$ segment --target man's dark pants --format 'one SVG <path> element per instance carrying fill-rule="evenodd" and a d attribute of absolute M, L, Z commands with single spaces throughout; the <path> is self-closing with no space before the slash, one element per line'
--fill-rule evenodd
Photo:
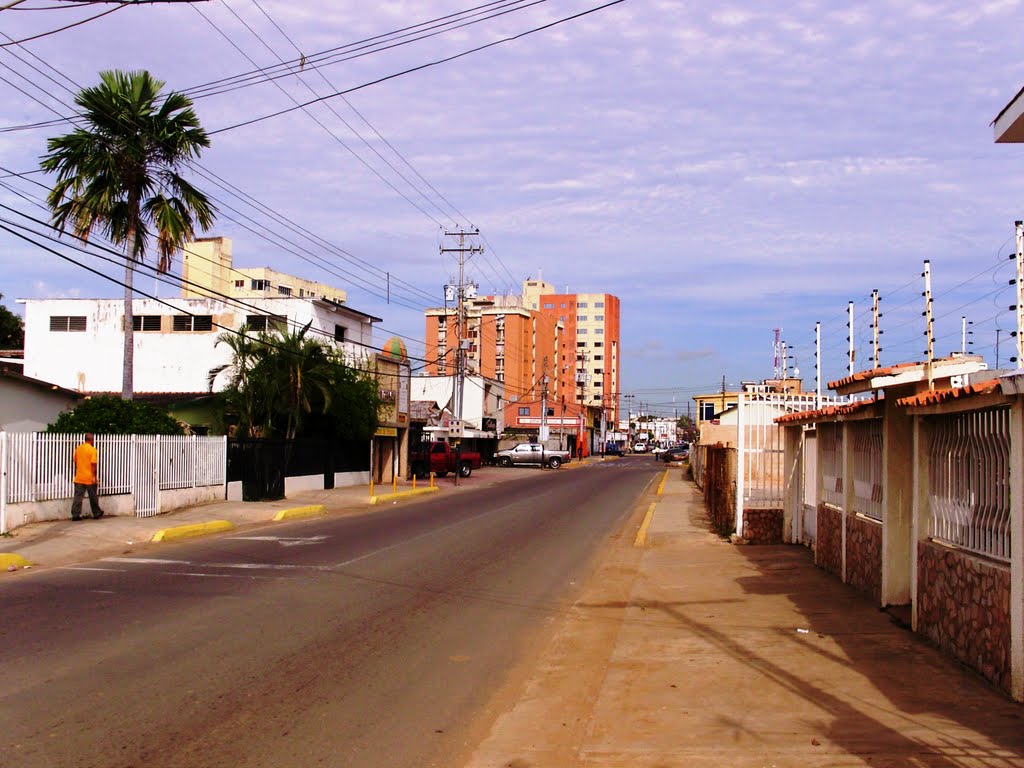
<path fill-rule="evenodd" d="M 84 484 L 74 483 L 74 494 L 71 511 L 71 516 L 73 520 L 80 519 L 83 497 L 88 492 L 91 511 L 94 518 L 102 517 L 103 513 L 99 505 L 97 494 L 97 484 Z"/>

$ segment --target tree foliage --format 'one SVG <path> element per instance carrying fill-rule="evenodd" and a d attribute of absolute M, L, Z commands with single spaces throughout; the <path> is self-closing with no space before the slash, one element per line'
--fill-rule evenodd
<path fill-rule="evenodd" d="M 294 332 L 274 330 L 254 335 L 244 327 L 239 333 L 222 333 L 217 341 L 231 347 L 232 359 L 228 365 L 210 371 L 209 381 L 211 388 L 217 375 L 227 369 L 232 380 L 224 393 L 228 406 L 228 419 L 235 422 L 235 435 L 239 437 L 260 437 L 335 436 L 347 439 L 368 439 L 376 431 L 380 403 L 378 382 L 371 374 L 350 366 L 332 346 L 308 335 L 310 327 L 309 323 L 303 328 Z"/>
<path fill-rule="evenodd" d="M 0 349 L 23 349 L 24 345 L 24 327 L 22 319 L 17 315 L 0 304 Z M 0 301 L 4 295 L 0 292 Z"/>
<path fill-rule="evenodd" d="M 184 428 L 165 411 L 149 403 L 129 401 L 113 396 L 99 396 L 83 401 L 74 410 L 61 414 L 56 421 L 47 427 L 47 432 L 62 433 L 76 433 L 91 432 L 97 434 L 146 434 L 177 435 L 184 434 Z"/>
<path fill-rule="evenodd" d="M 213 223 L 216 210 L 206 195 L 191 185 L 179 172 L 211 144 L 187 96 L 177 92 L 161 93 L 164 83 L 145 72 L 103 71 L 98 86 L 84 88 L 75 98 L 82 122 L 70 133 L 50 139 L 40 167 L 57 178 L 47 198 L 55 229 L 86 239 L 98 228 L 110 242 L 126 250 L 123 397 L 129 400 L 133 394 L 132 287 L 135 264 L 144 260 L 150 239 L 155 236 L 159 271 L 167 271 L 174 254 L 195 237 L 195 224 L 207 230 Z"/>

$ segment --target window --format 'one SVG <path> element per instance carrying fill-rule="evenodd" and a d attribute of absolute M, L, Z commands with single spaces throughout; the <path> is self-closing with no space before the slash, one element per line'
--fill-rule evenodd
<path fill-rule="evenodd" d="M 595 315 L 595 321 L 599 322 L 603 322 L 604 320 L 604 315 Z"/>
<path fill-rule="evenodd" d="M 603 347 L 603 342 L 595 342 L 594 345 L 594 347 L 599 348 Z"/>
<path fill-rule="evenodd" d="M 161 315 L 133 315 L 133 330 L 139 332 L 159 332 L 161 329 Z"/>
<path fill-rule="evenodd" d="M 345 335 L 346 329 L 344 326 L 336 324 L 334 331 L 334 340 L 339 343 L 345 341 Z"/>
<path fill-rule="evenodd" d="M 563 302 L 559 304 L 561 309 L 565 309 L 566 308 L 566 304 L 567 303 Z"/>
<path fill-rule="evenodd" d="M 267 290 L 270 286 L 269 280 L 259 279 L 251 279 L 251 289 L 259 291 Z"/>
<path fill-rule="evenodd" d="M 712 401 L 701 401 L 699 405 L 700 413 L 700 421 L 706 421 L 714 419 L 715 409 L 715 403 Z"/>
<path fill-rule="evenodd" d="M 50 316 L 50 323 L 49 330 L 52 332 L 83 332 L 87 330 L 87 322 L 85 316 Z"/>
<path fill-rule="evenodd" d="M 577 329 L 577 335 L 585 335 L 588 333 L 588 329 L 584 328 L 579 328 L 581 329 Z"/>
<path fill-rule="evenodd" d="M 595 388 L 599 388 L 603 387 L 603 382 L 599 380 L 593 382 L 593 387 Z"/>
<path fill-rule="evenodd" d="M 235 280 L 234 283 L 235 288 L 244 288 L 245 283 L 245 279 L 238 279 L 240 280 Z"/>
<path fill-rule="evenodd" d="M 588 308 L 588 304 L 585 302 L 578 302 L 576 306 L 577 306 L 578 309 L 583 309 Z"/>
<path fill-rule="evenodd" d="M 212 315 L 175 315 L 173 318 L 173 332 L 200 332 L 213 330 Z"/>
<path fill-rule="evenodd" d="M 595 368 L 593 372 L 594 374 L 598 375 L 603 374 L 603 369 L 601 368 Z"/>
<path fill-rule="evenodd" d="M 518 407 L 518 416 L 530 416 L 530 407 Z"/>
<path fill-rule="evenodd" d="M 543 305 L 543 309 L 554 309 L 554 303 L 544 303 Z"/>
<path fill-rule="evenodd" d="M 577 316 L 576 321 L 577 319 L 577 323 L 583 322 L 587 322 L 589 317 L 585 316 Z"/>
<path fill-rule="evenodd" d="M 592 396 L 592 400 L 598 400 L 598 401 L 602 399 L 602 395 L 600 394 L 595 394 Z"/>
<path fill-rule="evenodd" d="M 605 305 L 603 301 L 601 302 L 595 302 L 594 306 L 596 307 L 594 308 L 599 308 L 603 309 Z"/>
<path fill-rule="evenodd" d="M 566 316 L 562 315 L 563 316 L 559 316 L 559 321 L 564 323 L 565 321 L 566 323 Z"/>
<path fill-rule="evenodd" d="M 292 288 L 288 286 L 279 285 L 277 290 L 279 295 L 286 296 L 292 296 Z"/>
<path fill-rule="evenodd" d="M 604 331 L 604 329 L 602 328 L 596 328 L 595 331 L 595 333 L 599 335 L 603 335 Z"/>
<path fill-rule="evenodd" d="M 252 331 L 262 332 L 273 329 L 283 331 L 287 330 L 287 320 L 285 316 L 273 315 L 247 315 L 246 322 Z"/>
<path fill-rule="evenodd" d="M 599 361 L 603 361 L 603 355 L 595 355 L 593 358 L 595 362 Z"/>
<path fill-rule="evenodd" d="M 578 341 L 576 346 L 578 347 L 576 348 L 582 348 L 587 346 L 587 342 L 582 342 Z"/>

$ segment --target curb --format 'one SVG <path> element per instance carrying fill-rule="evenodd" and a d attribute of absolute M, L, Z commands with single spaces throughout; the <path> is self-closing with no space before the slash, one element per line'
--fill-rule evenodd
<path fill-rule="evenodd" d="M 369 502 L 372 506 L 385 501 L 395 500 L 410 497 L 436 492 L 441 489 L 437 486 L 432 487 L 420 488 L 413 490 L 400 491 L 392 493 L 376 495 L 370 497 Z"/>
<path fill-rule="evenodd" d="M 326 514 L 326 507 L 322 504 L 318 504 L 286 509 L 280 511 L 271 519 L 274 521 L 279 521 L 302 518 Z"/>
<path fill-rule="evenodd" d="M 656 503 L 651 503 L 634 541 L 634 547 L 645 547 L 647 531 L 652 520 L 656 505 Z"/>
<path fill-rule="evenodd" d="M 20 555 L 13 553 L 0 553 L 0 569 L 7 570 L 24 568 L 32 564 Z"/>
<path fill-rule="evenodd" d="M 152 538 L 151 542 L 160 542 L 192 537 L 231 530 L 236 526 L 227 520 L 215 520 L 208 522 L 178 526 L 157 531 Z"/>

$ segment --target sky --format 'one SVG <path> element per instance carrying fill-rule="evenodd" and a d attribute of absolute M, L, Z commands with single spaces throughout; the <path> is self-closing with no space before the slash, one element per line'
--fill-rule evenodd
<path fill-rule="evenodd" d="M 217 200 L 221 215 L 209 234 L 232 237 L 235 266 L 266 266 L 347 289 L 349 305 L 382 318 L 378 341 L 401 334 L 413 358 L 425 355 L 423 309 L 443 304 L 443 287 L 458 271 L 452 255 L 439 253 L 444 231 L 479 228 L 484 253 L 469 260 L 468 273 L 484 294 L 519 292 L 523 279 L 541 277 L 565 291 L 611 293 L 621 298 L 621 390 L 661 413 L 679 412 L 694 394 L 773 376 L 775 328 L 808 389 L 815 383 L 815 323 L 821 322 L 821 378 L 825 383 L 847 374 L 848 301 L 854 302 L 855 371 L 872 367 L 871 291 L 880 292 L 881 365 L 925 359 L 924 260 L 930 260 L 937 355 L 961 350 L 963 316 L 970 322 L 969 349 L 997 364 L 1012 368 L 1014 220 L 1024 217 L 1024 147 L 994 144 L 991 122 L 1024 84 L 1024 61 L 1012 34 L 1024 10 L 1017 0 L 982 2 L 770 2 L 698 3 L 628 0 L 603 7 L 599 0 L 386 2 L 231 0 L 122 7 L 27 0 L 0 13 L 0 204 L 39 218 L 48 177 L 36 172 L 48 138 L 68 131 L 73 94 L 107 69 L 147 69 L 171 89 L 189 92 L 212 142 L 188 177 Z M 0 293 L 11 310 L 16 298 L 121 296 L 122 287 L 0 230 Z M 299 58 L 305 61 L 271 82 L 256 73 L 240 88 L 231 78 Z M 83 264 L 120 280 L 117 267 L 76 253 Z M 139 290 L 177 296 L 174 287 L 140 278 Z M 294 105 L 339 92 L 302 110 Z"/>

